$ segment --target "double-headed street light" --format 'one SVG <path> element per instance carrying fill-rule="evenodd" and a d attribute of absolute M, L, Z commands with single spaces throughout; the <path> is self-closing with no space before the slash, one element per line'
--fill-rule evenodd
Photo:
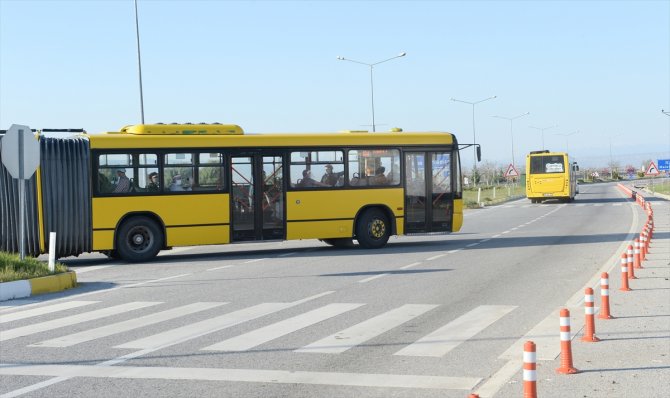
<path fill-rule="evenodd" d="M 373 63 L 367 63 L 355 60 L 350 59 L 340 56 L 337 57 L 338 60 L 347 61 L 368 66 L 369 66 L 370 70 L 370 75 L 371 97 L 372 119 L 372 124 L 373 132 L 377 131 L 376 130 L 375 120 L 374 101 L 374 96 L 373 73 L 373 66 L 398 58 L 406 56 L 406 52 L 403 52 L 398 55 L 384 60 Z"/>
<path fill-rule="evenodd" d="M 544 137 L 544 131 L 549 129 L 554 128 L 558 126 L 559 125 L 555 124 L 554 125 L 546 127 L 542 127 L 528 126 L 531 128 L 536 129 L 541 131 L 542 139 L 542 150 L 546 149 L 545 148 Z"/>
<path fill-rule="evenodd" d="M 510 123 L 511 145 L 512 155 L 512 165 L 516 164 L 515 163 L 514 150 L 513 129 L 513 122 L 514 120 L 519 118 L 530 114 L 530 112 L 527 112 L 513 117 L 508 117 L 495 115 L 491 117 L 493 117 L 508 120 Z"/>
<path fill-rule="evenodd" d="M 478 101 L 472 102 L 456 99 L 452 97 L 451 100 L 457 102 L 469 104 L 472 106 L 472 117 L 473 139 L 473 151 L 474 149 L 473 157 L 474 155 L 473 162 L 473 183 L 476 184 L 474 176 L 476 176 L 477 150 L 476 142 L 475 125 L 475 105 L 485 101 L 497 98 L 497 96 L 492 96 Z"/>

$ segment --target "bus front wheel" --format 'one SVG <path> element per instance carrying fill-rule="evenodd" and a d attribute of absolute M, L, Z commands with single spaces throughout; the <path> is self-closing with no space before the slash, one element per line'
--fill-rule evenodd
<path fill-rule="evenodd" d="M 147 217 L 139 216 L 125 221 L 118 230 L 116 241 L 116 250 L 119 256 L 123 259 L 130 262 L 139 262 L 148 260 L 156 256 L 162 245 L 163 238 L 161 230 L 155 221 Z"/>
<path fill-rule="evenodd" d="M 356 226 L 356 238 L 358 241 L 360 246 L 367 249 L 374 249 L 383 247 L 388 241 L 390 234 L 390 224 L 386 215 L 382 210 L 374 208 L 365 211 L 360 217 Z"/>

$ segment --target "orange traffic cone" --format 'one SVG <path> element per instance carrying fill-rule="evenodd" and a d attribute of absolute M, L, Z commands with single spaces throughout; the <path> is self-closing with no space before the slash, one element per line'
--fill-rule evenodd
<path fill-rule="evenodd" d="M 560 330 L 561 352 L 560 367 L 556 369 L 557 373 L 566 374 L 572 374 L 580 372 L 573 365 L 571 346 L 570 317 L 570 313 L 568 309 L 561 309 L 560 314 Z"/>
<path fill-rule="evenodd" d="M 601 310 L 599 315 L 599 319 L 613 319 L 614 317 L 610 315 L 609 294 L 609 276 L 607 272 L 603 272 L 601 275 Z"/>

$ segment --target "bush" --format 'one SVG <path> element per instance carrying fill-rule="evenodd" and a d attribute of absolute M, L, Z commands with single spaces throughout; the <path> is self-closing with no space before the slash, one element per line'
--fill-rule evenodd
<path fill-rule="evenodd" d="M 48 269 L 48 264 L 40 261 L 34 258 L 25 258 L 22 262 L 19 258 L 19 255 L 5 252 L 0 252 L 0 282 L 6 282 L 33 278 L 51 275 Z M 64 265 L 56 262 L 54 274 L 62 273 L 68 271 L 68 268 Z"/>

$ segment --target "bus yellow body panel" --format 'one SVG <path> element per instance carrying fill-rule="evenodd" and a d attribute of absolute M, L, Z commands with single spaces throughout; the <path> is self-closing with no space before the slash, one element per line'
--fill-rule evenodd
<path fill-rule="evenodd" d="M 398 234 L 402 234 L 403 228 L 403 219 L 398 217 L 404 216 L 404 200 L 402 188 L 354 190 L 342 191 L 309 191 L 287 192 L 287 214 L 291 215 L 287 222 L 287 239 L 333 238 L 344 237 L 351 237 L 354 231 L 354 219 L 361 208 L 371 205 L 382 205 L 391 210 L 396 218 L 398 226 Z"/>
<path fill-rule="evenodd" d="M 93 226 L 93 250 L 110 250 L 114 248 L 114 231 L 123 217 L 131 213 L 136 214 L 140 213 L 155 214 L 166 228 L 166 246 L 175 246 L 215 244 L 229 243 L 230 239 L 229 226 L 229 194 L 202 194 L 200 195 L 176 195 L 154 196 L 149 198 L 141 196 L 93 198 L 92 202 Z"/>
<path fill-rule="evenodd" d="M 293 134 L 286 134 L 282 133 L 257 135 L 249 134 L 224 136 L 218 135 L 137 135 L 113 133 L 89 135 L 91 149 L 114 149 L 125 148 L 142 149 L 192 147 L 202 148 L 213 147 L 228 147 L 247 148 L 270 147 L 293 147 L 298 148 L 308 146 L 339 146 L 354 145 L 377 147 L 382 142 L 386 145 L 425 145 L 429 146 L 442 145 L 449 145 L 453 143 L 452 134 L 432 132 L 422 133 L 395 132 L 391 133 L 369 133 L 355 134 L 349 133 Z"/>

